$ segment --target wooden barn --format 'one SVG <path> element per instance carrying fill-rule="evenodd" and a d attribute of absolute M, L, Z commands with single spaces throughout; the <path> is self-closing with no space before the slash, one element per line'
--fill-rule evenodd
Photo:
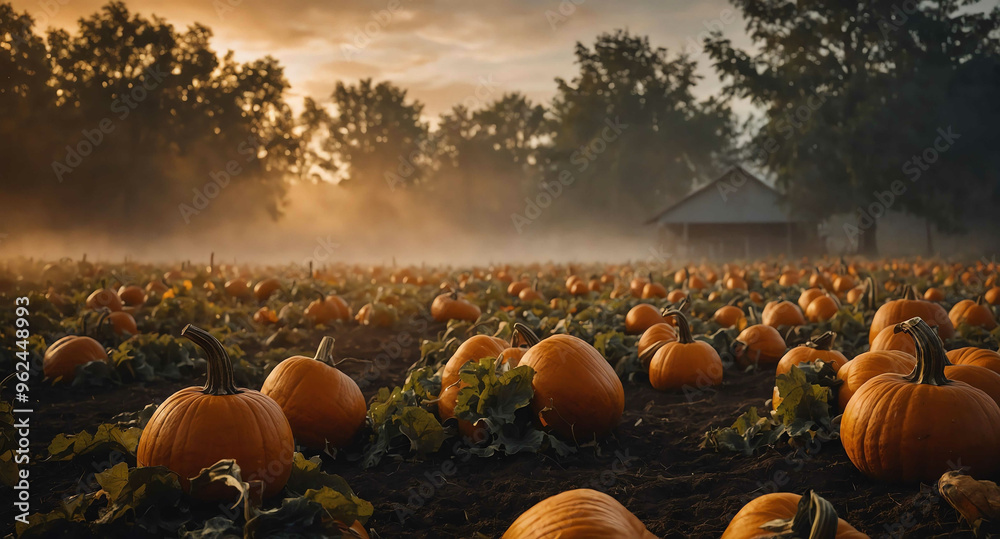
<path fill-rule="evenodd" d="M 664 248 L 679 255 L 694 258 L 751 258 L 779 254 L 804 254 L 816 251 L 816 223 L 794 219 L 784 204 L 781 192 L 741 166 L 734 166 L 716 179 L 696 189 L 645 223 L 657 225 L 660 242 Z"/>

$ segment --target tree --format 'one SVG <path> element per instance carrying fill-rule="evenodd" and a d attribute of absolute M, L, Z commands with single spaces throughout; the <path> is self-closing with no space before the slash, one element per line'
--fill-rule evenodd
<path fill-rule="evenodd" d="M 734 128 L 732 116 L 727 102 L 715 99 L 697 101 L 692 90 L 700 78 L 695 72 L 697 63 L 682 54 L 671 59 L 665 49 L 652 47 L 647 39 L 621 30 L 598 37 L 592 49 L 578 43 L 575 51 L 579 72 L 571 81 L 557 79 L 558 91 L 552 107 L 555 125 L 553 148 L 545 158 L 546 181 L 570 183 L 578 204 L 603 213 L 626 226 L 631 226 L 689 190 L 694 180 L 714 175 L 726 160 Z"/>
<path fill-rule="evenodd" d="M 338 82 L 332 96 L 334 112 L 329 127 L 329 134 L 324 147 L 344 163 L 340 170 L 340 179 L 371 188 L 375 186 L 404 187 L 419 183 L 427 165 L 424 152 L 429 127 L 421 119 L 423 104 L 417 101 L 407 102 L 407 91 L 386 82 L 374 84 L 371 79 L 364 79 L 354 86 Z"/>
<path fill-rule="evenodd" d="M 19 85 L 13 91 L 0 93 L 0 116 L 32 118 L 21 125 L 0 124 L 4 140 L 11 140 L 7 162 L 15 173 L 2 178 L 4 192 L 15 192 L 33 205 L 30 209 L 53 228 L 114 227 L 125 235 L 188 225 L 225 189 L 224 202 L 213 202 L 212 216 L 199 219 L 225 221 L 228 207 L 245 215 L 256 210 L 278 216 L 287 172 L 298 157 L 298 144 L 291 132 L 292 116 L 282 96 L 287 87 L 281 66 L 272 57 L 238 64 L 230 53 L 221 59 L 208 47 L 211 31 L 195 23 L 181 34 L 161 18 L 131 14 L 123 3 L 112 2 L 90 17 L 81 18 L 74 34 L 57 29 L 49 33 L 46 43 L 33 33 L 24 16 L 16 16 L 8 4 L 0 4 L 4 22 L 28 28 L 21 40 L 29 45 L 16 49 L 18 37 L 5 31 L 2 50 L 19 51 L 13 67 L 3 64 L 0 68 L 15 75 Z"/>
<path fill-rule="evenodd" d="M 859 242 L 862 253 L 874 254 L 878 219 L 888 207 L 909 211 L 947 230 L 961 229 L 959 209 L 975 202 L 971 194 L 982 189 L 996 194 L 997 156 L 985 148 L 983 137 L 965 137 L 964 133 L 982 133 L 982 127 L 1000 121 L 995 96 L 998 89 L 996 76 L 998 12 L 985 13 L 965 6 L 979 3 L 948 0 L 933 3 L 895 2 L 887 0 L 844 2 L 795 2 L 788 0 L 732 0 L 742 11 L 756 51 L 740 50 L 718 33 L 704 42 L 718 72 L 727 79 L 726 95 L 749 99 L 764 110 L 764 123 L 752 135 L 747 155 L 773 172 L 788 192 L 792 208 L 804 216 L 823 217 L 842 212 L 857 212 L 860 226 L 844 230 L 848 237 Z M 932 168 L 913 164 L 949 128 L 965 138 L 938 155 Z"/>

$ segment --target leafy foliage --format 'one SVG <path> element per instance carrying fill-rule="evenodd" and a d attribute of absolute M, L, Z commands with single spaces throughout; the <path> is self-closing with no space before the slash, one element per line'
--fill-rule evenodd
<path fill-rule="evenodd" d="M 839 384 L 831 365 L 820 361 L 815 361 L 793 366 L 789 373 L 776 376 L 776 383 L 781 401 L 777 408 L 769 415 L 761 416 L 756 407 L 739 416 L 731 426 L 711 430 L 704 435 L 702 447 L 743 453 L 750 456 L 761 448 L 785 442 L 794 445 L 803 445 L 813 440 L 827 441 L 839 437 L 839 416 L 831 415 L 836 409 L 836 394 L 834 390 Z"/>
<path fill-rule="evenodd" d="M 368 416 L 373 432 L 369 445 L 365 450 L 363 463 L 366 468 L 377 465 L 384 456 L 400 449 L 400 444 L 407 444 L 406 452 L 424 455 L 438 451 L 446 438 L 444 427 L 430 411 L 427 403 L 437 398 L 440 387 L 440 376 L 435 374 L 433 367 L 423 367 L 410 373 L 403 386 L 392 389 L 381 388 L 369 409 Z"/>

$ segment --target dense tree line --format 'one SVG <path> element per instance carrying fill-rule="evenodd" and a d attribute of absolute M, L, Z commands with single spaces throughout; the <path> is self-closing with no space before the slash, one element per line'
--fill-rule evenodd
<path fill-rule="evenodd" d="M 674 55 L 625 30 L 602 34 L 591 46 L 576 44 L 576 76 L 556 80 L 556 95 L 550 103 L 534 103 L 518 92 L 497 94 L 489 87 L 429 123 L 420 102 L 389 81 L 331 81 L 331 95 L 305 99 L 301 115 L 293 115 L 284 95 L 288 85 L 279 62 L 269 57 L 241 64 L 210 49 L 210 29 L 197 24 L 180 31 L 158 17 L 133 14 L 120 2 L 80 20 L 74 33 L 54 29 L 39 35 L 30 16 L 0 2 L 0 191 L 19 209 L 30 211 L 50 228 L 113 227 L 138 233 L 182 227 L 196 218 L 225 219 L 233 212 L 203 212 L 224 191 L 225 207 L 246 215 L 280 217 L 289 185 L 295 181 L 351 191 L 360 205 L 391 196 L 408 196 L 436 213 L 445 208 L 455 221 L 468 227 L 531 223 L 530 206 L 543 193 L 553 200 L 552 221 L 596 220 L 629 228 L 738 159 L 752 161 L 776 175 L 796 211 L 812 217 L 861 210 L 887 192 L 895 204 L 946 229 L 961 229 L 960 208 L 997 202 L 1000 160 L 989 135 L 1000 118 L 999 12 L 983 13 L 956 0 L 896 5 L 891 1 L 815 2 L 732 0 L 746 19 L 755 50 L 739 50 L 721 33 L 705 39 L 705 48 L 726 85 L 723 94 L 703 101 L 694 97 L 697 64 L 686 55 Z M 764 114 L 738 126 L 730 107 L 731 98 L 749 98 Z M 942 133 L 950 134 L 947 149 L 937 148 L 933 164 L 922 157 Z M 876 220 L 854 232 L 869 249 Z"/>

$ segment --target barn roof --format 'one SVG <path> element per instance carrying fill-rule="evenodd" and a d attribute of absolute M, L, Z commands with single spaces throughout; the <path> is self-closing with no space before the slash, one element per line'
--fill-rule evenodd
<path fill-rule="evenodd" d="M 783 194 L 740 165 L 736 165 L 726 171 L 716 179 L 699 188 L 650 219 L 645 224 L 670 224 L 693 223 L 710 224 L 763 223 L 785 223 L 794 221 L 783 202 Z"/>

